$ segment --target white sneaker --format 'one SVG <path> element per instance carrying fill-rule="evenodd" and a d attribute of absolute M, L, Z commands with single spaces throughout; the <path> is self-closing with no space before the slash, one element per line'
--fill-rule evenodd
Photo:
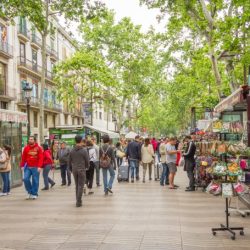
<path fill-rule="evenodd" d="M 7 193 L 0 193 L 0 197 L 3 196 L 7 196 Z"/>
<path fill-rule="evenodd" d="M 35 200 L 39 197 L 35 195 L 30 195 L 30 199 Z"/>
<path fill-rule="evenodd" d="M 7 195 L 11 195 L 11 192 L 8 192 Z"/>
<path fill-rule="evenodd" d="M 26 199 L 27 200 L 31 199 L 31 195 L 29 194 L 27 194 Z"/>

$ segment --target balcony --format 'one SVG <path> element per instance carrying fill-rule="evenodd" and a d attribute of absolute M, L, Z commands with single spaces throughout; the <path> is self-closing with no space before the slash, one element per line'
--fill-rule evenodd
<path fill-rule="evenodd" d="M 21 41 L 25 42 L 29 41 L 30 37 L 30 33 L 28 29 L 26 29 L 28 28 L 19 24 L 18 27 L 18 37 Z"/>
<path fill-rule="evenodd" d="M 54 103 L 54 101 L 46 100 L 44 100 L 44 109 L 49 112 L 59 113 L 62 112 L 62 105 L 60 104 Z M 38 108 L 40 102 L 38 97 L 31 97 L 30 102 L 31 107 L 36 108 Z M 18 104 L 24 106 L 25 106 L 27 102 L 25 97 L 24 94 L 21 94 L 19 98 Z"/>
<path fill-rule="evenodd" d="M 53 61 L 57 61 L 58 59 L 58 52 L 53 48 L 51 48 L 50 51 L 50 56 Z"/>
<path fill-rule="evenodd" d="M 11 101 L 16 99 L 16 89 L 8 87 L 7 88 L 5 87 L 0 87 L 0 100 L 7 101 Z"/>
<path fill-rule="evenodd" d="M 17 59 L 18 65 L 18 70 L 35 77 L 40 78 L 41 78 L 42 67 L 27 59 L 23 57 L 18 57 L 18 61 Z"/>
<path fill-rule="evenodd" d="M 38 108 L 39 106 L 39 99 L 38 97 L 34 97 L 32 96 L 30 100 L 30 103 L 31 107 L 32 107 L 35 108 L 33 107 Z M 24 93 L 21 93 L 19 96 L 18 100 L 18 104 L 21 105 L 25 106 L 27 102 L 25 97 Z"/>
<path fill-rule="evenodd" d="M 34 33 L 32 33 L 31 38 L 31 46 L 36 49 L 38 49 L 42 47 L 42 40 Z"/>
<path fill-rule="evenodd" d="M 9 59 L 13 57 L 13 47 L 11 46 L 6 42 L 4 42 L 0 41 L 0 56 L 2 56 L 8 59 Z"/>
<path fill-rule="evenodd" d="M 53 101 L 48 100 L 44 100 L 44 108 L 48 110 L 49 111 L 51 111 L 60 112 L 58 113 L 62 112 L 62 105 L 60 104 L 58 104 Z"/>

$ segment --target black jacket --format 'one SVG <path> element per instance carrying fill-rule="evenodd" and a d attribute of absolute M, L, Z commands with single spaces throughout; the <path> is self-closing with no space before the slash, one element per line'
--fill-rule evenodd
<path fill-rule="evenodd" d="M 89 168 L 89 158 L 87 150 L 81 146 L 75 146 L 72 150 L 69 155 L 69 167 L 71 171 L 73 171 L 79 169 L 84 170 L 88 170 Z"/>
<path fill-rule="evenodd" d="M 193 160 L 195 160 L 194 158 L 196 151 L 196 147 L 194 142 L 192 141 L 191 140 L 188 144 L 184 154 L 183 153 L 184 159 L 195 161 Z"/>
<path fill-rule="evenodd" d="M 134 141 L 129 143 L 127 148 L 126 155 L 127 158 L 133 160 L 139 160 L 140 162 L 141 158 L 141 145 L 136 141 Z"/>

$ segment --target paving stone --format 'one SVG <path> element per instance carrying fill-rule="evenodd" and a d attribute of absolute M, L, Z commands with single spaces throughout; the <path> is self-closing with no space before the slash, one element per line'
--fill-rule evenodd
<path fill-rule="evenodd" d="M 211 227 L 217 227 L 225 221 L 225 209 L 224 198 L 211 196 L 199 190 L 188 194 L 184 191 L 187 181 L 185 173 L 178 171 L 176 181 L 181 187 L 176 190 L 170 190 L 166 187 L 160 187 L 159 182 L 153 181 L 144 184 L 140 181 L 135 183 L 115 183 L 113 190 L 115 194 L 105 197 L 102 188 L 94 188 L 94 196 L 83 196 L 83 207 L 75 208 L 74 186 L 68 187 L 57 186 L 48 192 L 41 192 L 37 201 L 26 201 L 23 187 L 13 189 L 12 195 L 0 200 L 0 249 L 31 250 L 56 249 L 65 250 L 88 250 L 101 249 L 106 250 L 145 249 L 156 250 L 161 249 L 168 250 L 246 250 L 250 249 L 250 222 L 249 217 L 244 218 L 235 214 L 231 214 L 229 223 L 233 226 L 244 226 L 246 236 L 237 236 L 236 241 L 232 241 L 229 234 L 225 232 L 219 232 L 215 238 L 211 232 Z M 56 172 L 56 181 L 60 184 L 60 173 Z"/>

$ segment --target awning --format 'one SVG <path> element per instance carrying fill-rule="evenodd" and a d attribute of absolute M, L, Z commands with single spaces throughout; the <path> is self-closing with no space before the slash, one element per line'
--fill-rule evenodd
<path fill-rule="evenodd" d="M 216 113 L 220 113 L 226 110 L 231 110 L 235 105 L 240 103 L 243 102 L 243 90 L 241 87 L 238 89 L 226 98 L 219 103 L 219 104 L 215 106 L 214 110 Z"/>
<path fill-rule="evenodd" d="M 89 124 L 85 124 L 81 126 L 86 127 L 102 134 L 106 134 L 110 136 L 109 137 L 113 139 L 117 138 L 121 138 L 120 137 L 119 133 L 114 132 L 107 130 L 105 130 L 105 129 L 94 126 L 88 125 Z"/>
<path fill-rule="evenodd" d="M 0 109 L 0 121 L 7 122 L 23 123 L 27 123 L 27 114 L 22 112 L 12 111 L 10 110 Z"/>

